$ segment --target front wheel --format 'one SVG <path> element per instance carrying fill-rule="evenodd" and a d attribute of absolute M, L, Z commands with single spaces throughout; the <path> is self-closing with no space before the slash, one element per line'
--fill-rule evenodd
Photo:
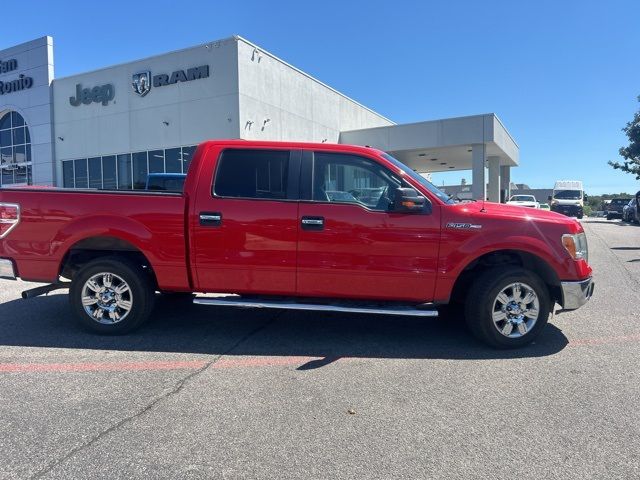
<path fill-rule="evenodd" d="M 465 303 L 465 316 L 468 327 L 477 338 L 496 348 L 514 348 L 526 345 L 532 341 L 540 334 L 547 322 L 551 308 L 551 301 L 547 287 L 538 276 L 527 270 L 515 266 L 489 270 L 478 277 L 471 287 Z"/>
<path fill-rule="evenodd" d="M 109 258 L 97 259 L 87 264 L 74 276 L 69 293 L 70 305 L 79 323 L 86 328 L 99 334 L 124 334 L 141 325 L 150 315 L 153 307 L 154 291 L 148 275 L 142 268 L 123 258 L 111 257 Z"/>

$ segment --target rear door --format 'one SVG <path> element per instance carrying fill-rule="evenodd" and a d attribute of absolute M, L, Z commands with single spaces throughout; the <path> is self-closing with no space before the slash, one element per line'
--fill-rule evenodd
<path fill-rule="evenodd" d="M 206 192 L 199 188 L 196 209 L 197 215 L 192 223 L 192 252 L 197 278 L 198 290 L 208 292 L 256 293 L 269 294 L 289 294 L 295 293 L 298 193 L 301 152 L 286 149 L 228 148 L 221 152 L 215 166 L 214 182 L 210 183 L 201 179 L 200 184 L 207 185 Z"/>
<path fill-rule="evenodd" d="M 363 298 L 385 300 L 430 301 L 434 294 L 440 234 L 440 211 L 436 207 L 429 213 L 396 213 L 389 210 L 395 188 L 409 186 L 405 181 L 372 159 L 356 155 L 328 152 L 304 152 L 303 159 L 299 215 L 300 231 L 298 247 L 298 274 L 297 291 L 299 295 L 344 298 Z"/>

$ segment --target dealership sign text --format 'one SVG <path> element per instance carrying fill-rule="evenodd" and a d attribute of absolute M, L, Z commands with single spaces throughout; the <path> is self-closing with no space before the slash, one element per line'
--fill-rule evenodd
<path fill-rule="evenodd" d="M 88 105 L 94 102 L 99 103 L 106 107 L 107 103 L 115 98 L 115 90 L 113 84 L 107 84 L 90 88 L 82 88 L 81 84 L 76 84 L 76 95 L 69 98 L 69 101 L 72 106 L 78 106 L 82 103 L 83 104 Z"/>
<path fill-rule="evenodd" d="M 31 88 L 33 85 L 33 78 L 20 74 L 17 79 L 6 81 L 0 81 L 0 95 L 7 94 Z M 10 59 L 5 61 L 0 61 L 0 74 L 8 73 L 18 68 L 17 60 L 13 59 Z"/>

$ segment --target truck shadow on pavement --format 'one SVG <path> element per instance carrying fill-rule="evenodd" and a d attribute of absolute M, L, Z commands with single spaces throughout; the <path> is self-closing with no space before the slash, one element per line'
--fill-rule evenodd
<path fill-rule="evenodd" d="M 454 359 L 460 360 L 541 357 L 559 353 L 569 342 L 561 330 L 550 323 L 534 344 L 515 350 L 494 350 L 472 338 L 460 320 L 455 318 L 426 318 L 320 312 L 316 313 L 273 310 L 248 310 L 175 303 L 159 298 L 152 319 L 136 331 L 124 336 L 101 336 L 84 331 L 74 321 L 69 310 L 66 294 L 23 300 L 15 300 L 0 304 L 0 346 L 13 346 L 146 352 L 161 352 L 218 355 L 320 357 L 299 369 L 318 368 L 340 358 Z"/>

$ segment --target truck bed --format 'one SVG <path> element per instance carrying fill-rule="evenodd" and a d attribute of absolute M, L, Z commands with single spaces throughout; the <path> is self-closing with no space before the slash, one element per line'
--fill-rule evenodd
<path fill-rule="evenodd" d="M 60 266 L 64 257 L 71 249 L 82 245 L 83 240 L 89 237 L 100 240 L 92 242 L 91 248 L 97 249 L 101 238 L 107 244 L 110 238 L 119 237 L 144 254 L 153 266 L 160 288 L 171 290 L 188 290 L 190 286 L 186 250 L 185 211 L 186 199 L 182 194 L 174 193 L 139 191 L 106 191 L 88 190 L 84 191 L 48 188 L 2 188 L 0 192 L 0 202 L 20 204 L 21 220 L 17 227 L 0 243 L 0 255 L 14 258 L 20 278 L 30 281 L 55 282 L 60 272 Z"/>

